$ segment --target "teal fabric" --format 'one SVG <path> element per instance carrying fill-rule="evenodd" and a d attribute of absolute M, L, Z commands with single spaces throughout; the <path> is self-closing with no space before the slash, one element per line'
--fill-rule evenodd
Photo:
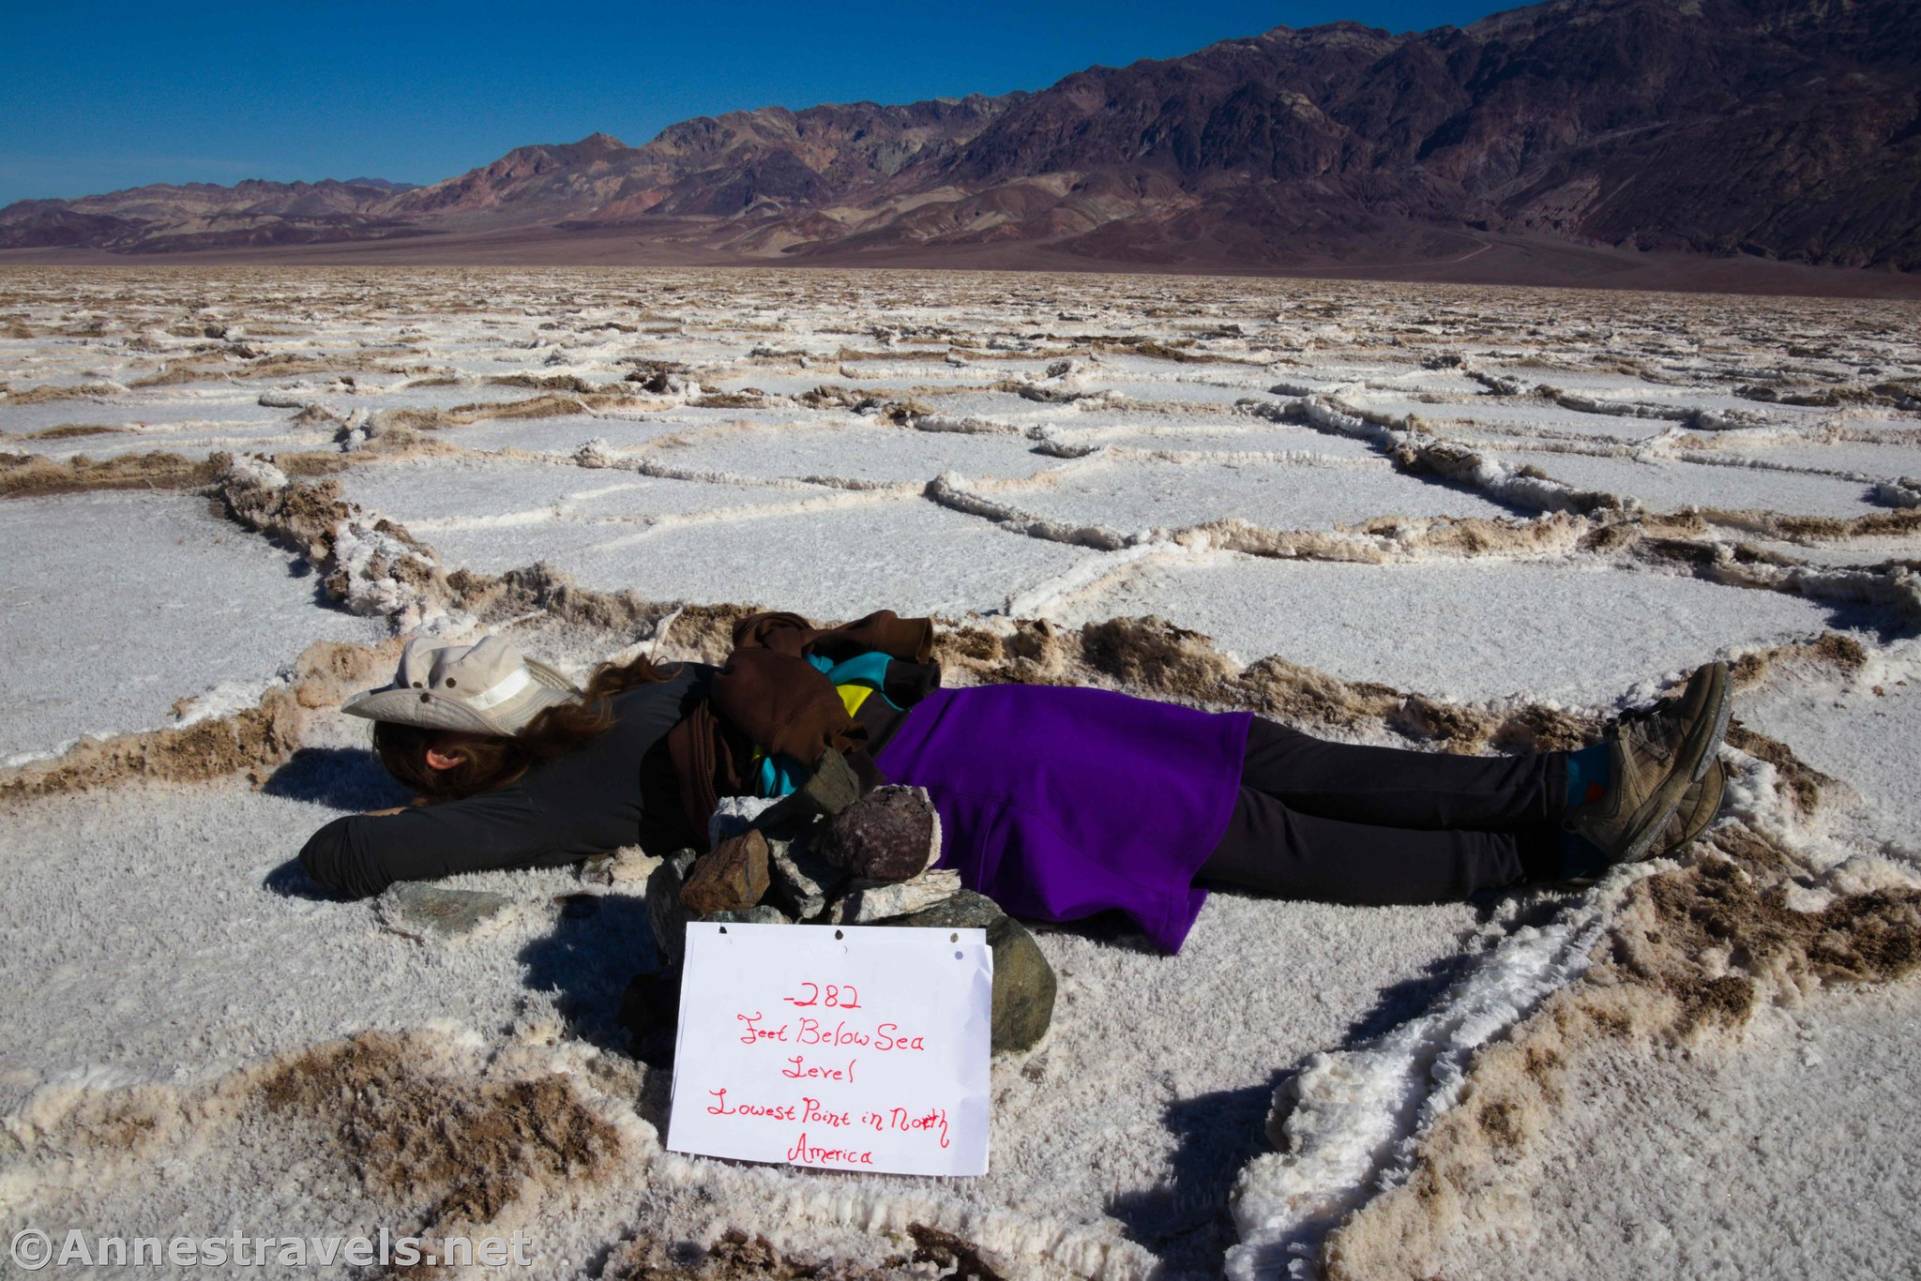
<path fill-rule="evenodd" d="M 789 757 L 781 756 L 764 756 L 761 761 L 757 782 L 758 794 L 763 797 L 774 798 L 787 795 L 796 790 L 807 772 Z"/>
<path fill-rule="evenodd" d="M 1606 741 L 1566 754 L 1567 791 L 1566 812 L 1570 815 L 1587 800 L 1591 789 L 1597 789 L 1596 798 L 1605 794 L 1612 781 L 1612 746 Z M 1605 851 L 1570 830 L 1561 834 L 1559 853 L 1559 870 L 1562 878 L 1597 878 L 1605 874 L 1611 864 Z"/>
<path fill-rule="evenodd" d="M 816 669 L 822 671 L 836 687 L 854 684 L 867 686 L 884 699 L 888 706 L 901 710 L 881 692 L 884 687 L 887 668 L 892 659 L 882 651 L 869 651 L 835 664 L 821 656 L 808 655 L 808 660 Z"/>
<path fill-rule="evenodd" d="M 1585 802 L 1591 787 L 1598 787 L 1604 792 L 1611 784 L 1611 745 L 1605 741 L 1568 754 L 1566 759 L 1567 779 L 1567 809 L 1571 812 Z"/>
<path fill-rule="evenodd" d="M 821 671 L 836 688 L 849 685 L 861 685 L 870 689 L 869 698 L 881 698 L 887 707 L 902 710 L 882 692 L 890 657 L 882 651 L 869 651 L 836 663 L 822 656 L 807 654 L 806 659 L 816 670 Z M 756 780 L 758 795 L 768 798 L 777 798 L 794 792 L 808 775 L 807 767 L 783 755 L 765 757 L 761 760 Z"/>

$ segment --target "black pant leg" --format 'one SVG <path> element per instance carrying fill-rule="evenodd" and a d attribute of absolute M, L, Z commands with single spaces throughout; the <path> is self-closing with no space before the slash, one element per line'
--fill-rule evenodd
<path fill-rule="evenodd" d="M 1477 890 L 1513 885 L 1551 854 L 1554 831 L 1545 827 L 1521 831 L 1425 830 L 1379 826 L 1300 813 L 1276 797 L 1243 786 L 1227 830 L 1195 879 L 1292 898 L 1371 905 L 1431 903 L 1464 899 Z"/>
<path fill-rule="evenodd" d="M 1469 756 L 1329 742 L 1256 716 L 1251 722 L 1241 785 L 1281 800 L 1296 814 L 1397 828 L 1499 830 L 1558 824 L 1565 802 L 1566 753 L 1550 752 L 1503 756 Z"/>

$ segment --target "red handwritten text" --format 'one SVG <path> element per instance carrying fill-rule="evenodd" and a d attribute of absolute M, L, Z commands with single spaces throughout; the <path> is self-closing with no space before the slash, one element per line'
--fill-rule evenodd
<path fill-rule="evenodd" d="M 817 1005 L 842 1009 L 860 1009 L 858 989 L 853 985 L 826 984 L 822 985 L 809 981 L 803 981 L 800 986 L 807 991 L 805 997 L 786 996 L 783 1000 L 797 1007 L 809 1007 Z"/>
<path fill-rule="evenodd" d="M 805 1131 L 786 1151 L 786 1160 L 817 1164 L 874 1165 L 872 1151 L 835 1147 L 831 1148 L 815 1146 L 809 1143 Z"/>
<path fill-rule="evenodd" d="M 855 1081 L 854 1069 L 858 1059 L 850 1059 L 844 1068 L 808 1064 L 802 1055 L 794 1055 L 785 1060 L 789 1066 L 781 1068 L 781 1075 L 790 1079 L 821 1079 L 851 1083 Z"/>
<path fill-rule="evenodd" d="M 902 1035 L 898 1023 L 882 1022 L 872 1035 L 850 1026 L 842 1019 L 830 1027 L 811 1017 L 802 1017 L 799 1022 L 794 1040 L 798 1044 L 808 1046 L 870 1046 L 881 1051 L 925 1051 L 924 1035 Z"/>
<path fill-rule="evenodd" d="M 705 1109 L 708 1114 L 713 1115 L 761 1117 L 788 1121 L 799 1120 L 797 1104 L 730 1104 L 727 1099 L 727 1090 L 723 1088 L 707 1091 L 716 1101 Z"/>
<path fill-rule="evenodd" d="M 776 1028 L 763 1028 L 758 1025 L 764 1016 L 758 1010 L 754 1014 L 737 1013 L 735 1017 L 746 1025 L 740 1040 L 742 1044 L 752 1045 L 764 1041 L 787 1042 L 787 1026 L 784 1022 Z"/>

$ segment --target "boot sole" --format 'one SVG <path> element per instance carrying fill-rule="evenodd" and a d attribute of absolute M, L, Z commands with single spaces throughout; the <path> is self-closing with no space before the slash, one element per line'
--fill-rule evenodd
<path fill-rule="evenodd" d="M 1726 663 L 1716 662 L 1711 670 L 1708 700 L 1683 746 L 1675 768 L 1656 794 L 1658 810 L 1645 813 L 1643 822 L 1635 827 L 1635 836 L 1613 861 L 1619 863 L 1643 861 L 1676 811 L 1687 788 L 1704 776 L 1725 733 L 1731 714 L 1731 694 Z"/>
<path fill-rule="evenodd" d="M 1680 838 L 1654 852 L 1654 856 L 1667 857 L 1675 855 L 1688 847 L 1718 818 L 1725 805 L 1725 771 L 1717 772 L 1718 755 L 1711 752 L 1707 769 L 1698 786 L 1712 788 L 1707 797 L 1711 800 L 1711 809 L 1702 817 L 1695 818 Z"/>

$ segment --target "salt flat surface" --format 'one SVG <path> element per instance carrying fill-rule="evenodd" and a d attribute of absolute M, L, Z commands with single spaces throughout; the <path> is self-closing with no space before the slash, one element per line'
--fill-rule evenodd
<path fill-rule="evenodd" d="M 1207 634 L 1244 662 L 1275 655 L 1351 679 L 1379 681 L 1422 693 L 1477 700 L 1528 694 L 1569 703 L 1607 705 L 1653 677 L 1691 667 L 1728 648 L 1816 632 L 1833 621 L 1829 611 L 1804 599 L 1680 578 L 1566 564 L 1459 561 L 1377 566 L 1272 560 L 1219 552 L 1213 556 L 1146 562 L 1091 600 L 1067 603 L 1058 614 L 1070 626 L 1097 615 L 1156 614 Z M 1499 610 L 1470 609 L 1470 601 L 1499 599 Z"/>
<path fill-rule="evenodd" d="M 1731 447 L 1725 450 L 1727 454 L 1768 464 L 1832 471 L 1847 471 L 1884 479 L 1921 474 L 1921 435 L 1911 444 L 1882 444 L 1848 441 L 1826 443 L 1756 442 L 1750 447 Z"/>
<path fill-rule="evenodd" d="M 1062 459 L 1034 452 L 1034 443 L 1019 435 L 916 431 L 908 428 L 872 424 L 857 419 L 850 424 L 820 427 L 789 422 L 763 426 L 719 427 L 687 432 L 675 443 L 654 446 L 643 457 L 673 467 L 763 478 L 827 477 L 880 482 L 929 481 L 944 471 L 957 470 L 969 475 L 1026 476 L 1061 465 Z"/>
<path fill-rule="evenodd" d="M 583 445 L 599 439 L 615 450 L 636 448 L 683 428 L 670 419 L 610 414 L 601 415 L 571 414 L 531 418 L 492 418 L 448 430 L 435 438 L 470 450 L 491 451 L 511 449 L 571 455 Z"/>
<path fill-rule="evenodd" d="M 1219 519 L 1238 518 L 1263 527 L 1284 530 L 1322 528 L 1392 514 L 1416 516 L 1508 516 L 1516 513 L 1471 491 L 1401 475 L 1383 458 L 1330 467 L 1254 461 L 1206 461 L 1112 460 L 1102 458 L 1077 464 L 1045 483 L 993 491 L 992 496 L 1025 512 L 1061 521 L 1101 525 L 1129 531 L 1182 527 Z"/>
<path fill-rule="evenodd" d="M 1585 413 L 1566 409 L 1546 401 L 1518 400 L 1490 396 L 1468 400 L 1433 401 L 1371 392 L 1343 395 L 1341 399 L 1361 408 L 1395 416 L 1413 415 L 1426 426 L 1448 435 L 1471 435 L 1479 428 L 1499 428 L 1527 433 L 1540 432 L 1560 436 L 1588 436 L 1634 441 L 1653 436 L 1674 425 L 1664 420 Z"/>
<path fill-rule="evenodd" d="M 497 926 L 457 944 L 430 948 L 382 930 L 370 905 L 305 898 L 299 877 L 278 870 L 313 828 L 340 811 L 392 802 L 398 792 L 361 756 L 324 746 L 287 764 L 265 790 L 137 788 L 111 798 L 66 798 L 37 806 L 0 836 L 0 868 L 11 888 L 0 904 L 0 931 L 16 993 L 0 1058 L 0 1112 L 16 1107 L 34 1087 L 81 1067 L 110 1081 L 203 1079 L 273 1054 L 364 1028 L 409 1028 L 436 1017 L 490 1037 L 564 1001 L 583 1035 L 608 1036 L 618 995 L 639 967 L 648 928 L 642 900 L 612 893 L 591 916 L 563 916 L 553 898 L 579 888 L 568 870 L 486 874 L 457 884 L 507 893 L 517 904 Z M 1214 1207 L 1250 1151 L 1279 1065 L 1405 1015 L 1446 975 L 1476 913 L 1464 904 L 1386 911 L 1213 895 L 1179 963 L 1098 935 L 1056 930 L 1039 936 L 1063 986 L 1047 1048 L 1029 1061 L 995 1066 L 991 1175 L 943 1186 L 948 1194 L 985 1209 L 1017 1204 L 1037 1222 L 1108 1232 L 1174 1252 L 1197 1276 L 1219 1231 Z M 755 1167 L 736 1176 L 769 1199 L 819 1186 L 815 1172 Z M 51 1190 L 17 1209 L 86 1212 L 90 1199 Z M 917 1179 L 861 1180 L 863 1193 L 912 1198 L 925 1187 Z M 616 1186 L 582 1193 L 630 1208 L 646 1189 Z M 323 742 L 357 742 L 353 727 L 337 725 Z"/>
<path fill-rule="evenodd" d="M 1861 680 L 1843 685 L 1819 674 L 1790 673 L 1742 705 L 1743 722 L 1790 745 L 1804 762 L 1846 783 L 1865 803 L 1859 818 L 1877 840 L 1884 840 L 1921 862 L 1921 790 L 1915 787 L 1911 760 L 1904 751 L 1889 751 L 1890 745 L 1921 742 L 1921 675 L 1906 662 L 1886 672 L 1871 672 Z"/>
<path fill-rule="evenodd" d="M 1513 466 L 1531 464 L 1569 485 L 1637 499 L 1651 511 L 1671 511 L 1686 507 L 1775 510 L 1780 513 L 1853 517 L 1884 509 L 1869 501 L 1868 487 L 1858 482 L 1782 471 L 1681 462 L 1642 462 L 1631 459 L 1558 452 L 1516 450 L 1494 455 Z"/>
<path fill-rule="evenodd" d="M 170 724 L 175 700 L 201 695 L 225 682 L 261 686 L 314 639 L 372 640 L 386 627 L 315 602 L 316 581 L 285 553 L 208 513 L 205 500 L 172 494 L 96 493 L 0 502 L 0 617 L 5 617 L 5 662 L 0 664 L 0 758 L 58 748 L 74 738 L 154 728 Z"/>
<path fill-rule="evenodd" d="M 959 614 L 1003 609 L 1009 597 L 1032 589 L 1093 555 L 1085 548 L 1033 539 L 911 496 L 891 501 L 825 508 L 804 514 L 749 516 L 723 524 L 674 524 L 574 550 L 558 550 L 541 555 L 585 585 L 606 589 L 633 588 L 648 597 L 703 602 L 751 601 L 819 617 L 855 617 L 874 609 L 891 608 L 902 614 Z M 462 562 L 465 535 L 437 535 L 454 563 Z"/>
<path fill-rule="evenodd" d="M 612 468 L 583 468 L 568 463 L 520 462 L 479 458 L 452 462 L 437 460 L 376 465 L 352 472 L 344 479 L 348 496 L 365 507 L 424 530 L 483 526 L 514 517 L 533 525 L 547 518 L 632 519 L 793 501 L 796 491 L 651 477 Z M 827 496 L 828 491 L 815 488 L 813 497 Z"/>
<path fill-rule="evenodd" d="M 1566 1095 L 1541 1165 L 1518 1171 L 1507 1187 L 1513 1208 L 1500 1235 L 1462 1232 L 1438 1244 L 1435 1275 L 1464 1278 L 1543 1276 L 1619 1279 L 1671 1276 L 1713 1281 L 1830 1276 L 1905 1278 L 1921 1273 L 1921 1227 L 1911 1209 L 1921 1195 L 1920 1129 L 1913 1101 L 1921 1079 L 1913 1049 L 1921 1030 L 1921 992 L 1909 984 L 1883 989 L 1825 991 L 1793 1012 L 1767 1011 L 1739 1045 L 1647 1055 L 1603 1039 L 1580 1071 L 1587 1088 Z"/>
<path fill-rule="evenodd" d="M 1245 453 L 1255 452 L 1343 459 L 1380 459 L 1380 452 L 1363 440 L 1317 431 L 1311 428 L 1251 418 L 1243 419 L 1217 417 L 1191 418 L 1133 413 L 1087 413 L 1046 426 L 1048 438 L 1072 446 L 1107 446 L 1156 451 Z"/>
<path fill-rule="evenodd" d="M 294 410 L 259 407 L 255 391 L 244 395 L 201 396 L 163 401 L 141 392 L 116 400 L 77 398 L 18 405 L 0 404 L 0 430 L 24 436 L 62 426 L 102 426 L 131 430 L 155 441 L 165 441 L 169 436 L 218 433 L 245 434 L 285 430 Z M 37 442 L 28 440 L 9 447 L 72 450 L 68 442 Z M 147 448 L 167 448 L 165 443 L 149 443 Z"/>
<path fill-rule="evenodd" d="M 1914 475 L 1914 447 L 1829 439 L 1916 426 L 1875 384 L 1921 377 L 1914 307 L 1234 278 L 830 271 L 182 271 L 0 271 L 0 454 L 339 451 L 338 484 L 371 516 L 400 520 L 450 567 L 495 571 L 545 560 L 587 587 L 841 619 L 882 607 L 997 626 L 1007 608 L 1069 624 L 1157 612 L 1244 660 L 1270 655 L 1435 696 L 1613 706 L 1715 655 L 1845 627 L 1868 656 L 1860 672 L 1779 662 L 1742 694 L 1736 714 L 1837 780 L 1813 816 L 1791 816 L 1776 775 L 1735 753 L 1739 813 L 1811 868 L 1874 855 L 1907 865 L 1921 845 L 1907 746 L 1921 736 L 1909 582 L 1878 562 L 1918 554 L 1900 513 L 1815 470 Z M 530 1213 L 552 1248 L 533 1276 L 590 1273 L 624 1235 L 703 1245 L 731 1226 L 867 1263 L 911 1251 L 905 1226 L 927 1221 L 978 1239 L 1010 1278 L 1218 1276 L 1238 1238 L 1240 1193 L 1274 1206 L 1294 1195 L 1262 1130 L 1274 1086 L 1313 1079 L 1314 1195 L 1364 1205 L 1383 1166 L 1340 1163 L 1457 1106 L 1445 1079 L 1538 998 L 1573 977 L 1608 899 L 1536 895 L 1426 908 L 1353 909 L 1216 894 L 1176 959 L 1104 924 L 1038 934 L 1062 982 L 1054 1029 L 1039 1051 L 995 1065 L 994 1173 L 982 1181 L 936 1183 L 664 1158 L 651 1145 L 667 1082 L 633 1063 L 613 1011 L 648 952 L 645 902 L 550 871 L 475 878 L 514 903 L 497 923 L 454 945 L 422 945 L 384 930 L 370 905 L 316 900 L 284 864 L 323 820 L 401 799 L 365 751 L 366 725 L 321 708 L 265 786 L 130 784 L 18 803 L 0 821 L 0 972 L 11 995 L 0 1037 L 0 1236 L 34 1220 L 226 1231 L 233 1224 L 365 1229 L 415 1216 L 307 1127 L 256 1107 L 238 1132 L 176 1092 L 362 1028 L 410 1029 L 449 1117 L 489 1070 L 530 1057 L 570 1076 L 629 1136 L 615 1178 L 570 1174 Z M 1810 1003 L 1787 1061 L 1757 1022 L 1750 1055 L 1606 1059 L 1480 1211 L 1512 1231 L 1434 1241 L 1409 1275 L 1880 1275 L 1912 1260 L 1913 1178 L 1869 1127 L 1896 1133 L 1909 1079 L 1890 1047 L 1913 1042 L 1912 984 L 1856 1004 Z M 6 652 L 0 754 L 49 751 L 77 733 L 165 724 L 176 698 L 236 708 L 313 639 L 374 640 L 390 625 L 324 608 L 285 550 L 207 513 L 200 495 L 125 493 L 0 500 Z M 1800 576 L 1805 597 L 1683 578 L 1605 538 L 1520 556 L 1496 535 L 1420 550 L 1425 514 L 1507 515 L 1497 468 L 1446 486 L 1392 470 L 1375 443 L 1256 415 L 1310 394 L 1420 420 L 1486 459 L 1647 502 L 1881 517 L 1892 534 L 1775 548 L 1854 576 Z M 1400 516 L 1410 561 L 1269 560 L 1161 545 L 1100 551 L 1056 540 L 1065 524 L 1136 533 L 1226 516 L 1287 529 Z M 332 410 L 525 410 L 358 441 L 291 420 L 313 402 Z M 528 649 L 577 672 L 635 638 L 585 621 L 517 620 Z M 113 1110 L 136 1098 L 161 1110 L 147 1146 L 60 1130 L 61 1108 Z M 1475 371 L 1671 412 L 1640 419 L 1485 393 Z M 997 506 L 964 513 L 921 494 L 942 473 L 958 473 Z M 1841 392 L 1840 408 L 1765 404 L 1744 388 Z M 125 434 L 30 442 L 26 433 L 65 424 L 144 425 Z M 641 396 L 625 377 L 650 360 L 672 367 L 678 390 Z M 1709 456 L 1754 457 L 1774 470 L 1697 465 L 1676 456 L 1685 430 Z M 1681 539 L 1706 558 L 1758 537 L 1714 526 Z M 701 387 L 765 392 L 758 402 L 700 404 Z M 1021 530 L 998 523 L 1003 508 L 1053 522 Z M 1605 536 L 1630 519 L 1599 511 L 1583 527 Z M 540 392 L 542 379 L 606 392 Z M 1311 1248 L 1286 1265 L 1313 1277 Z"/>

